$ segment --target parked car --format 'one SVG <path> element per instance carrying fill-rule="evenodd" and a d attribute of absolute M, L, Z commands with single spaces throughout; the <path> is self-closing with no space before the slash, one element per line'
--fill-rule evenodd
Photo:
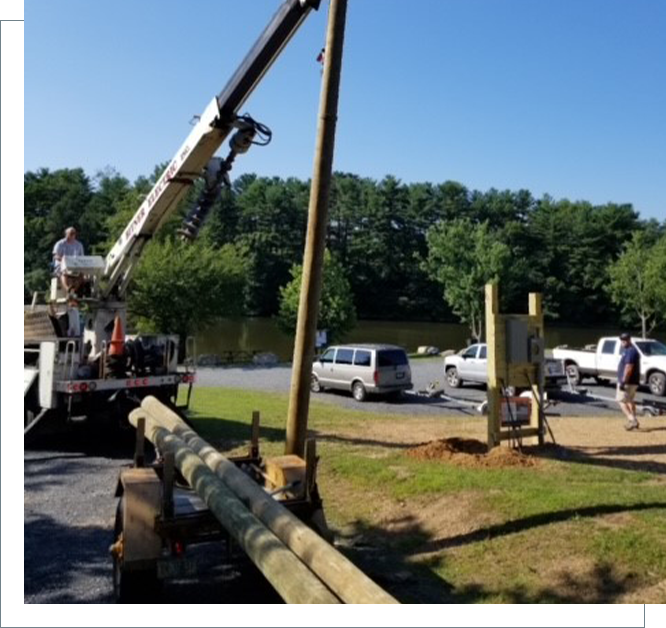
<path fill-rule="evenodd" d="M 459 388 L 466 381 L 477 383 L 487 384 L 488 377 L 487 368 L 487 344 L 479 343 L 470 346 L 456 354 L 445 358 L 444 363 L 444 372 L 446 380 L 450 387 Z M 546 358 L 544 367 L 546 387 L 556 386 L 566 381 L 566 374 L 563 362 L 557 359 Z"/>
<path fill-rule="evenodd" d="M 390 394 L 397 395 L 413 387 L 409 362 L 406 352 L 401 347 L 384 344 L 357 344 L 328 347 L 313 363 L 311 386 L 312 392 L 319 392 L 326 389 L 349 390 L 356 401 L 363 402 L 369 394 Z"/>
<path fill-rule="evenodd" d="M 599 381 L 617 381 L 617 370 L 621 356 L 621 343 L 618 337 L 603 337 L 598 342 L 596 347 L 581 349 L 558 347 L 553 350 L 553 356 L 564 361 L 568 377 L 574 385 L 579 385 L 586 377 L 593 377 Z M 641 366 L 640 383 L 648 386 L 653 395 L 666 396 L 666 345 L 656 340 L 650 339 L 634 339 L 633 343 L 641 354 Z"/>

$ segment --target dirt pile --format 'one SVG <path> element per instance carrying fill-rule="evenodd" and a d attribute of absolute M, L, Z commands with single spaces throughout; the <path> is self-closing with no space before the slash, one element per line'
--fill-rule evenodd
<path fill-rule="evenodd" d="M 503 446 L 495 448 L 488 453 L 486 444 L 474 439 L 449 438 L 433 441 L 408 449 L 406 453 L 410 457 L 423 460 L 447 462 L 461 466 L 487 468 L 526 467 L 532 467 L 540 464 L 537 459 L 513 449 Z"/>

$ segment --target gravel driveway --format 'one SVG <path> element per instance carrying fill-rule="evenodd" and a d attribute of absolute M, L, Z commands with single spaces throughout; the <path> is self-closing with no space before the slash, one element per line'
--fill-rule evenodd
<path fill-rule="evenodd" d="M 24 603 L 107 603 L 112 601 L 111 566 L 108 550 L 111 541 L 116 502 L 113 495 L 120 468 L 130 462 L 131 443 L 108 442 L 108 446 L 94 450 L 86 446 L 82 438 L 58 436 L 51 438 L 46 435 L 24 454 Z"/>
<path fill-rule="evenodd" d="M 478 416 L 477 407 L 486 398 L 485 387 L 466 383 L 461 389 L 452 389 L 444 382 L 441 358 L 411 360 L 412 377 L 415 391 L 425 390 L 431 382 L 438 382 L 448 397 L 431 399 L 411 394 L 398 401 L 370 397 L 369 401 L 359 404 L 348 393 L 327 391 L 312 397 L 316 400 L 344 407 L 375 412 L 418 415 L 444 413 L 448 415 Z M 279 365 L 272 367 L 245 366 L 222 368 L 198 368 L 196 387 L 221 387 L 283 392 L 289 392 L 292 365 Z M 616 416 L 619 411 L 617 404 L 611 401 L 602 401 L 561 392 L 551 396 L 554 403 L 547 412 L 554 416 Z M 615 390 L 612 386 L 589 385 L 586 381 L 584 386 L 591 395 L 613 398 Z M 641 391 L 638 398 L 657 400 L 658 398 Z"/>

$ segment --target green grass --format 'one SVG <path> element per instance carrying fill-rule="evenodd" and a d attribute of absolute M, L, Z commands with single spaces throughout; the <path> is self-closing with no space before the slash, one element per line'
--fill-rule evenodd
<path fill-rule="evenodd" d="M 666 579 L 666 483 L 658 474 L 543 458 L 537 467 L 505 468 L 473 468 L 413 459 L 404 450 L 353 437 L 372 421 L 403 422 L 411 417 L 350 410 L 313 400 L 309 428 L 325 433 L 319 442 L 320 482 L 329 520 L 350 536 L 363 538 L 372 551 L 349 549 L 350 556 L 380 580 L 387 571 L 415 573 L 412 582 L 384 585 L 402 601 L 457 602 L 613 602 Z M 196 389 L 193 400 L 193 421 L 199 433 L 225 451 L 242 446 L 248 441 L 252 409 L 262 411 L 261 439 L 263 455 L 282 453 L 288 401 L 285 394 L 240 390 Z M 446 505 L 468 504 L 461 532 L 432 532 L 438 521 L 425 523 L 420 516 L 424 507 L 445 499 L 441 520 L 446 520 Z M 440 419 L 450 429 L 466 419 Z"/>

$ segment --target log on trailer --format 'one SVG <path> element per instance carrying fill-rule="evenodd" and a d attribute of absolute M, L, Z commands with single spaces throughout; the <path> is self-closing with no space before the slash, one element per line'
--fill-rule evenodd
<path fill-rule="evenodd" d="M 245 505 L 287 546 L 345 603 L 377 603 L 392 604 L 399 603 L 345 557 L 282 505 L 276 501 L 232 462 L 223 456 L 203 439 L 174 412 L 154 397 L 148 397 L 143 400 L 141 410 L 134 411 L 136 417 L 131 421 L 135 423 L 143 410 L 149 423 L 154 422 L 172 432 L 186 443 Z"/>
<path fill-rule="evenodd" d="M 153 421 L 146 421 L 145 436 L 165 454 L 173 454 L 176 466 L 190 485 L 204 501 L 212 513 L 287 603 L 315 603 L 330 604 L 339 603 L 338 598 L 254 515 L 240 501 L 205 464 L 198 455 L 179 438 Z M 130 422 L 136 427 L 140 416 L 136 412 L 130 413 Z"/>

